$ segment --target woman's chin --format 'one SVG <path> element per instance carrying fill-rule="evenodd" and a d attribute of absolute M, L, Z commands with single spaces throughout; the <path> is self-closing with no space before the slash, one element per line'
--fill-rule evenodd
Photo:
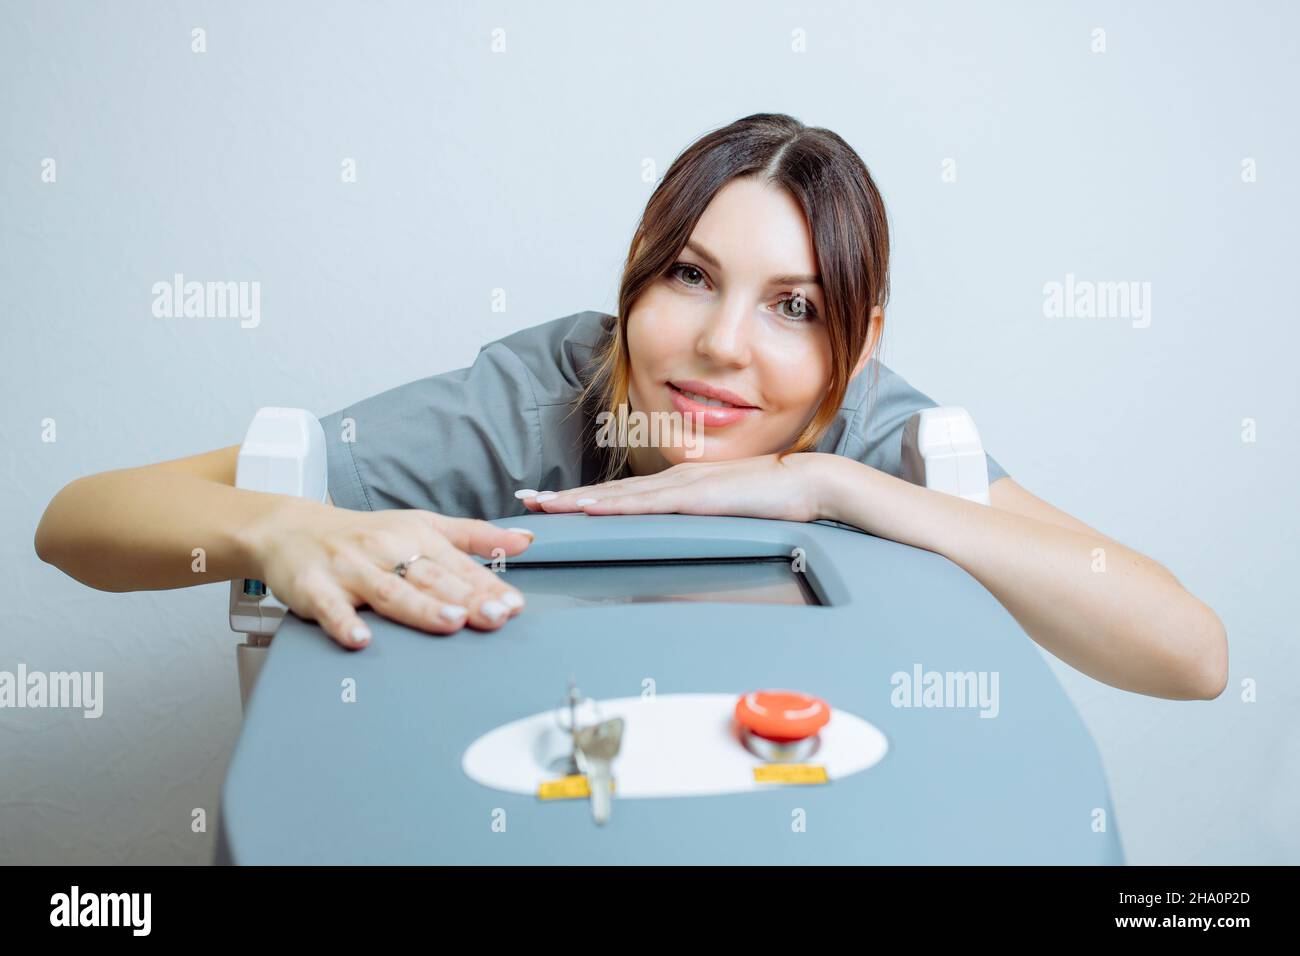
<path fill-rule="evenodd" d="M 738 448 L 736 443 L 706 437 L 688 447 L 670 447 L 661 449 L 661 454 L 669 466 L 682 463 L 699 462 L 714 462 L 746 457 L 746 453 Z"/>

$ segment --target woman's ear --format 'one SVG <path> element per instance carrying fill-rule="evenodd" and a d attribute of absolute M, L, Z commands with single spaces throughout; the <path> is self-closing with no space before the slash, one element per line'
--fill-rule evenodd
<path fill-rule="evenodd" d="M 853 372 L 853 377 L 861 372 L 875 351 L 883 332 L 884 317 L 882 308 L 876 305 L 870 312 L 867 338 L 861 354 Z"/>

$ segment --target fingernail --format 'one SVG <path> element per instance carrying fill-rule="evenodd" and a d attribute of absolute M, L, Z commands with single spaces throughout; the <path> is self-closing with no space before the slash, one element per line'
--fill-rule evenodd
<path fill-rule="evenodd" d="M 500 601 L 508 608 L 513 610 L 522 607 L 524 602 L 521 596 L 516 592 L 510 591 L 501 596 Z"/>
<path fill-rule="evenodd" d="M 510 528 L 506 528 L 505 531 L 527 535 L 531 539 L 535 538 L 534 532 L 525 528 L 514 527 Z"/>
<path fill-rule="evenodd" d="M 460 618 L 467 613 L 467 608 L 458 605 L 450 604 L 446 604 L 441 607 L 439 614 L 447 620 L 455 620 Z"/>
<path fill-rule="evenodd" d="M 352 640 L 357 643 L 364 644 L 369 642 L 372 636 L 370 630 L 364 625 L 356 625 L 352 630 L 350 635 Z"/>
<path fill-rule="evenodd" d="M 557 493 L 548 491 L 537 495 L 535 500 L 539 503 L 548 501 L 558 497 Z"/>
<path fill-rule="evenodd" d="M 482 605 L 481 609 L 484 615 L 494 622 L 506 615 L 508 609 L 500 601 L 494 600 L 489 600 Z"/>
<path fill-rule="evenodd" d="M 514 495 L 517 499 L 522 499 L 534 496 L 539 493 L 533 489 L 520 489 L 515 492 Z"/>
<path fill-rule="evenodd" d="M 597 499 L 585 497 L 577 500 L 575 503 L 578 507 L 579 506 L 591 505 L 597 503 Z"/>

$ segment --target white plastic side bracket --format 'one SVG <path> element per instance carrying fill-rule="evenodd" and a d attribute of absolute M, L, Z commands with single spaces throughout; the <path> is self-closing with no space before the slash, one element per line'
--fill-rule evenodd
<path fill-rule="evenodd" d="M 324 432 L 317 418 L 305 409 L 265 407 L 258 411 L 249 427 L 238 456 L 236 487 L 263 492 L 290 495 L 325 502 L 327 493 L 326 446 Z M 261 582 L 250 579 L 234 579 L 231 584 L 229 614 L 232 631 L 255 635 L 274 635 L 287 609 Z"/>
<path fill-rule="evenodd" d="M 987 461 L 978 432 L 972 418 L 965 408 L 957 406 L 942 406 L 922 410 L 912 415 L 904 426 L 901 451 L 902 477 L 910 482 L 983 504 L 989 505 Z"/>

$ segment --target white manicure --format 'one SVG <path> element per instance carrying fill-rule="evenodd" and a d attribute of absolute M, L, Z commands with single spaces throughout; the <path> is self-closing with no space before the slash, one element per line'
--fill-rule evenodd
<path fill-rule="evenodd" d="M 501 603 L 511 609 L 516 609 L 523 606 L 523 599 L 517 592 L 506 592 L 500 599 Z"/>
<path fill-rule="evenodd" d="M 517 499 L 523 500 L 522 499 L 535 496 L 538 492 L 533 489 L 522 489 L 515 492 L 514 495 Z"/>
<path fill-rule="evenodd" d="M 505 530 L 510 532 L 524 534 L 530 538 L 535 538 L 535 534 L 531 530 L 524 528 L 514 527 L 505 529 Z"/>
<path fill-rule="evenodd" d="M 574 503 L 579 506 L 591 505 L 597 503 L 597 499 L 586 497 L 579 499 Z"/>
<path fill-rule="evenodd" d="M 496 600 L 489 600 L 480 607 L 482 611 L 491 621 L 497 621 L 507 613 L 507 608 L 500 602 Z"/>
<path fill-rule="evenodd" d="M 356 642 L 364 644 L 369 642 L 371 638 L 371 633 L 367 627 L 363 625 L 356 625 L 351 632 L 351 638 Z"/>
<path fill-rule="evenodd" d="M 458 605 L 446 604 L 440 610 L 440 615 L 449 620 L 456 620 L 463 616 L 467 613 L 467 608 Z"/>
<path fill-rule="evenodd" d="M 535 500 L 539 503 L 548 501 L 558 497 L 557 493 L 548 491 L 537 495 Z"/>

